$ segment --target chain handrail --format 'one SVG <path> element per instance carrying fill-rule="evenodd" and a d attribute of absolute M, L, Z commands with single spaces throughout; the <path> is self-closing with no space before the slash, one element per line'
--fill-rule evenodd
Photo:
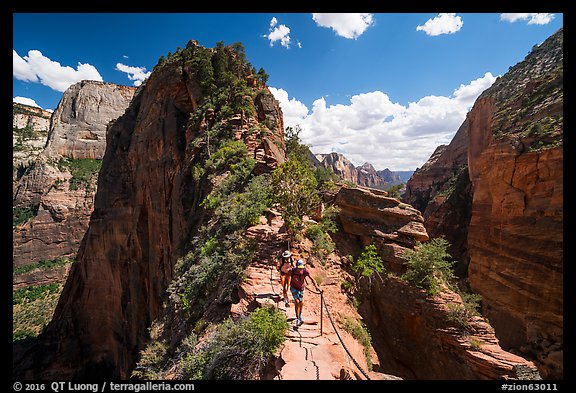
<path fill-rule="evenodd" d="M 355 365 L 368 380 L 372 380 L 364 369 L 363 369 L 352 355 L 344 343 L 336 327 L 329 310 L 327 303 L 324 298 L 324 293 L 322 290 L 318 292 L 312 290 L 308 288 L 309 292 L 316 294 L 320 294 L 321 298 L 321 302 L 320 307 L 322 311 L 323 304 L 334 331 L 336 334 L 342 346 Z"/>

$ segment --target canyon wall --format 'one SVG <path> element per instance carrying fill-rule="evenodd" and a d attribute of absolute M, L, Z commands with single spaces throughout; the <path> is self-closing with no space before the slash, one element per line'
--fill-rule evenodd
<path fill-rule="evenodd" d="M 470 177 L 474 192 L 468 239 L 470 254 L 469 278 L 472 288 L 483 296 L 485 311 L 504 346 L 534 358 L 544 378 L 559 379 L 563 374 L 563 33 L 561 29 L 539 46 L 535 46 L 525 60 L 514 67 L 480 96 L 469 115 L 470 135 L 468 156 Z"/>
<path fill-rule="evenodd" d="M 452 256 L 468 263 L 460 267 L 459 274 L 468 277 L 472 289 L 481 295 L 484 312 L 489 319 L 503 348 L 522 355 L 535 362 L 543 378 L 558 379 L 563 376 L 563 30 L 561 29 L 539 45 L 535 45 L 523 61 L 512 67 L 479 97 L 449 146 L 440 146 L 421 169 L 416 171 L 408 183 L 406 200 L 423 212 L 427 231 L 432 237 L 443 235 L 453 243 Z"/>
<path fill-rule="evenodd" d="M 28 210 L 33 212 L 31 218 L 16 225 L 13 231 L 13 263 L 16 268 L 43 260 L 48 260 L 63 256 L 74 258 L 87 227 L 92 209 L 99 167 L 102 154 L 96 152 L 105 148 L 105 134 L 108 123 L 123 113 L 129 103 L 135 88 L 92 81 L 83 81 L 70 86 L 64 93 L 51 121 L 49 130 L 45 130 L 39 154 L 29 156 L 26 162 L 19 160 L 17 174 L 13 182 L 13 207 L 18 211 Z M 88 129 L 93 130 L 98 137 L 83 144 L 76 143 Z M 15 283 L 22 284 L 27 280 L 20 277 L 15 279 Z"/>

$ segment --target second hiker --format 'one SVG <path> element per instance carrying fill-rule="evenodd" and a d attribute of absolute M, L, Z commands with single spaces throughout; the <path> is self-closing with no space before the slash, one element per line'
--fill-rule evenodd
<path fill-rule="evenodd" d="M 317 290 L 323 292 L 318 286 L 316 282 L 311 275 L 309 270 L 304 266 L 304 262 L 302 259 L 298 259 L 296 263 L 296 267 L 292 268 L 287 275 L 290 287 L 290 289 L 294 299 L 296 320 L 296 326 L 301 326 L 304 322 L 302 316 L 302 312 L 304 304 L 304 294 L 306 279 L 308 276 Z"/>
<path fill-rule="evenodd" d="M 278 258 L 277 269 L 280 274 L 280 279 L 283 292 L 283 295 L 286 307 L 289 307 L 288 295 L 289 281 L 287 275 L 294 266 L 294 262 L 292 258 L 292 254 L 288 249 Z"/>

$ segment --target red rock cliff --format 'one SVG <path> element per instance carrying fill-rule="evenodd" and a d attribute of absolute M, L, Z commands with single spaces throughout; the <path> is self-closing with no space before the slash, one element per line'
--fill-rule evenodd
<path fill-rule="evenodd" d="M 468 158 L 470 178 L 473 185 L 473 202 L 468 237 L 470 255 L 469 278 L 473 289 L 482 295 L 485 314 L 489 317 L 503 346 L 533 357 L 544 378 L 562 378 L 563 368 L 563 146 L 562 29 L 538 47 L 521 63 L 514 67 L 479 98 L 468 117 L 470 125 Z"/>
<path fill-rule="evenodd" d="M 139 89 L 126 112 L 108 130 L 104 156 L 90 224 L 78 253 L 78 262 L 73 265 L 52 321 L 34 346 L 16 351 L 13 374 L 19 378 L 64 379 L 76 378 L 123 379 L 128 378 L 147 335 L 150 322 L 159 316 L 164 295 L 173 275 L 174 264 L 181 255 L 183 241 L 202 218 L 195 215 L 203 195 L 192 175 L 192 161 L 198 152 L 206 147 L 206 138 L 198 138 L 212 119 L 207 115 L 198 127 L 191 118 L 203 97 L 195 71 L 176 56 L 173 60 L 156 69 L 145 84 Z M 284 158 L 283 134 L 280 108 L 266 87 L 255 99 L 256 114 L 250 117 L 243 114 L 222 120 L 236 132 L 236 139 L 242 138 L 255 159 L 259 171 L 269 171 Z M 249 127 L 272 116 L 275 129 L 261 128 L 261 133 L 250 132 Z M 193 54 L 197 45 L 191 42 L 186 49 Z"/>

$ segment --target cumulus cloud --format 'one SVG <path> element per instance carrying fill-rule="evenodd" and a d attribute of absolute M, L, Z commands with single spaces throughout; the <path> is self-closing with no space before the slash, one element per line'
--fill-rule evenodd
<path fill-rule="evenodd" d="M 310 146 L 314 153 L 340 152 L 356 165 L 360 165 L 367 161 L 372 163 L 378 171 L 387 167 L 396 170 L 412 170 L 423 165 L 438 145 L 449 143 L 466 116 L 477 97 L 497 79 L 488 71 L 484 76 L 457 87 L 449 97 L 443 96 L 428 95 L 406 105 L 393 102 L 388 95 L 380 91 L 375 91 L 352 96 L 348 104 L 327 105 L 324 97 L 318 99 L 313 102 L 311 110 L 295 98 L 289 99 L 289 93 L 282 89 L 271 87 L 271 92 L 280 103 L 284 116 L 285 126 L 301 125 L 302 131 L 300 135 L 304 143 Z"/>
<path fill-rule="evenodd" d="M 289 48 L 291 40 L 290 33 L 290 28 L 283 24 L 278 25 L 278 20 L 274 16 L 270 22 L 269 34 L 263 36 L 270 40 L 270 46 L 279 41 L 282 46 L 286 48 Z M 301 47 L 300 43 L 298 41 L 298 47 Z"/>
<path fill-rule="evenodd" d="M 145 67 L 134 67 L 125 65 L 121 63 L 117 63 L 115 70 L 120 71 L 126 73 L 129 79 L 133 81 L 134 86 L 140 86 L 143 81 L 151 75 L 151 71 L 147 72 Z"/>
<path fill-rule="evenodd" d="M 17 96 L 18 97 L 13 97 L 13 101 L 14 103 L 18 103 L 34 107 L 37 107 L 42 109 L 42 107 L 36 103 L 33 99 L 25 97 Z"/>
<path fill-rule="evenodd" d="M 512 23 L 521 20 L 523 21 L 528 20 L 528 24 L 544 25 L 550 22 L 555 18 L 554 14 L 546 13 L 502 13 L 500 16 L 500 20 L 505 21 Z"/>
<path fill-rule="evenodd" d="M 312 17 L 318 26 L 329 28 L 333 29 L 338 36 L 350 39 L 356 39 L 364 33 L 373 23 L 373 15 L 369 13 L 313 13 Z"/>
<path fill-rule="evenodd" d="M 269 87 L 269 89 L 274 96 L 279 102 L 282 109 L 285 126 L 294 126 L 302 122 L 307 116 L 309 111 L 307 107 L 301 102 L 295 99 L 296 98 L 289 99 L 288 92 L 283 89 L 279 88 Z"/>
<path fill-rule="evenodd" d="M 13 78 L 27 82 L 38 82 L 57 91 L 64 92 L 69 86 L 82 80 L 89 80 L 104 81 L 95 67 L 89 64 L 78 63 L 76 69 L 69 66 L 63 66 L 58 62 L 52 60 L 45 56 L 39 50 L 30 50 L 26 56 L 22 57 L 13 49 Z"/>
<path fill-rule="evenodd" d="M 460 16 L 458 16 L 454 13 L 440 13 L 434 18 L 429 20 L 423 25 L 418 25 L 416 28 L 417 31 L 424 31 L 427 35 L 431 36 L 435 36 L 445 34 L 452 34 L 457 32 L 463 27 L 463 22 Z"/>

